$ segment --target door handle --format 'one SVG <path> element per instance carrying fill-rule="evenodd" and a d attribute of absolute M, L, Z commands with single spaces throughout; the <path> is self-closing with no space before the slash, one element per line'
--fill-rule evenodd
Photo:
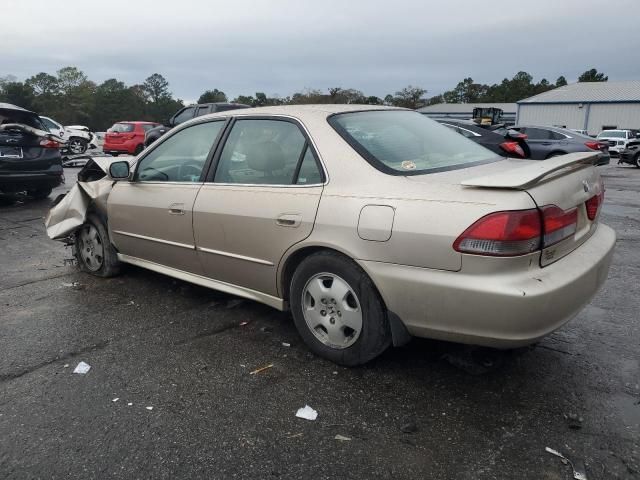
<path fill-rule="evenodd" d="M 299 226 L 301 222 L 301 215 L 297 214 L 283 214 L 278 216 L 276 220 L 276 224 L 280 226 L 287 227 L 294 227 L 294 228 Z"/>
<path fill-rule="evenodd" d="M 180 203 L 174 203 L 169 206 L 169 214 L 174 215 L 183 215 L 185 214 L 184 209 L 184 204 Z"/>

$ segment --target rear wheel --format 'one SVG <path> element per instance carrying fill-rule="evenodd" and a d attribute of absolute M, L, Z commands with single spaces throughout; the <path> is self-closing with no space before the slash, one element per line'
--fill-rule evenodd
<path fill-rule="evenodd" d="M 40 200 L 48 198 L 52 191 L 52 188 L 48 187 L 43 187 L 45 188 L 40 188 L 26 191 L 28 195 L 35 199 Z"/>
<path fill-rule="evenodd" d="M 88 142 L 84 139 L 76 137 L 71 137 L 68 142 L 67 146 L 70 152 L 74 154 L 82 154 L 86 152 L 88 147 Z"/>
<path fill-rule="evenodd" d="M 117 257 L 117 253 L 110 241 L 106 227 L 100 219 L 94 215 L 88 217 L 86 223 L 79 229 L 75 232 L 75 255 L 80 269 L 91 274 L 102 277 L 111 277 L 117 275 L 120 270 L 121 264 Z"/>
<path fill-rule="evenodd" d="M 391 345 L 391 335 L 385 307 L 381 298 L 369 277 L 359 266 L 349 259 L 339 254 L 327 251 L 313 254 L 304 260 L 295 271 L 291 282 L 290 297 L 291 307 L 296 327 L 305 342 L 313 352 L 336 363 L 348 366 L 353 366 L 363 364 L 376 357 Z"/>
<path fill-rule="evenodd" d="M 640 153 L 638 153 L 634 158 L 634 165 L 638 168 L 640 168 Z"/>

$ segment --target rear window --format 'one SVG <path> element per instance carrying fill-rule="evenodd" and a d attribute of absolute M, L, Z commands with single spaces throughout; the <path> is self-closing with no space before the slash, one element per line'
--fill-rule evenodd
<path fill-rule="evenodd" d="M 367 111 L 337 114 L 329 117 L 329 123 L 356 151 L 375 167 L 384 172 L 395 175 L 413 175 L 464 168 L 468 166 L 495 161 L 499 159 L 494 153 L 448 128 L 416 112 L 395 110 Z"/>
<path fill-rule="evenodd" d="M 598 138 L 625 138 L 626 136 L 624 131 L 602 131 L 598 136 Z"/>
<path fill-rule="evenodd" d="M 23 124 L 44 131 L 48 131 L 48 128 L 44 125 L 39 117 L 35 113 L 18 110 L 8 109 L 0 109 L 0 125 L 14 123 Z"/>
<path fill-rule="evenodd" d="M 122 133 L 133 132 L 135 127 L 135 125 L 134 124 L 126 123 L 116 123 L 111 127 L 110 131 L 116 133 Z"/>
<path fill-rule="evenodd" d="M 146 132 L 158 126 L 158 124 L 142 124 L 141 126 L 144 131 Z"/>

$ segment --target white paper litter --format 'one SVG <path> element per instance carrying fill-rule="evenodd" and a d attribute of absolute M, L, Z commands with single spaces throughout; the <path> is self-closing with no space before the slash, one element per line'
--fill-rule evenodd
<path fill-rule="evenodd" d="M 338 434 L 336 435 L 335 435 L 334 439 L 340 441 L 350 441 L 353 440 L 349 437 L 344 436 L 339 434 Z"/>
<path fill-rule="evenodd" d="M 120 399 L 117 397 L 113 399 L 112 398 L 112 402 L 116 402 Z"/>
<path fill-rule="evenodd" d="M 132 406 L 134 404 L 130 402 L 126 404 L 129 406 Z"/>
<path fill-rule="evenodd" d="M 286 347 L 290 347 L 291 345 L 291 344 L 286 342 L 282 342 L 282 346 Z"/>
<path fill-rule="evenodd" d="M 73 373 L 78 374 L 84 374 L 88 373 L 91 368 L 91 366 L 83 361 L 82 361 L 78 363 L 78 364 L 75 368 L 73 372 Z"/>
<path fill-rule="evenodd" d="M 317 416 L 318 416 L 318 412 L 306 404 L 305 407 L 299 409 L 296 413 L 296 417 L 301 418 L 312 421 L 316 420 Z"/>
<path fill-rule="evenodd" d="M 146 409 L 150 411 L 153 410 L 153 406 L 149 406 L 145 407 Z"/>

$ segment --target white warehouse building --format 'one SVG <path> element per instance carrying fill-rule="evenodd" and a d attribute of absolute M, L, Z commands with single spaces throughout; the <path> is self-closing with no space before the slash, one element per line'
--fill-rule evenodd
<path fill-rule="evenodd" d="M 588 82 L 576 83 L 554 89 L 532 97 L 517 102 L 517 124 L 524 125 L 556 126 L 572 129 L 585 130 L 591 135 L 596 135 L 604 129 L 640 129 L 640 81 L 620 81 L 618 82 Z"/>

